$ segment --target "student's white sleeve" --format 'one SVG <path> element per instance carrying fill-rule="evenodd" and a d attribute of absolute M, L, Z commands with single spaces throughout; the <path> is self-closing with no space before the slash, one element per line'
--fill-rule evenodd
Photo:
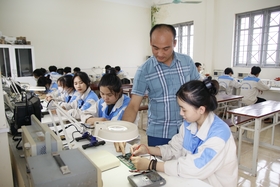
<path fill-rule="evenodd" d="M 237 82 L 239 81 L 234 80 L 230 82 L 230 86 L 236 88 L 240 88 L 241 87 L 241 83 Z"/>
<path fill-rule="evenodd" d="M 228 150 L 225 147 L 225 141 L 217 137 L 213 137 L 208 140 L 198 147 L 198 152 L 194 154 L 190 153 L 187 153 L 184 155 L 179 156 L 180 154 L 172 149 L 173 146 L 175 150 L 181 147 L 176 143 L 172 142 L 171 151 L 170 150 L 166 153 L 167 150 L 163 150 L 161 146 L 162 159 L 165 161 L 164 168 L 164 172 L 169 175 L 174 176 L 178 176 L 186 178 L 191 178 L 206 179 L 222 167 Z M 204 155 L 210 154 L 214 154 L 215 156 L 208 160 L 202 155 L 206 152 L 208 153 Z M 177 159 L 169 160 L 171 157 L 171 153 L 174 153 L 174 157 Z M 200 165 L 200 162 L 204 164 Z M 181 144 L 182 146 L 182 141 Z"/>
<path fill-rule="evenodd" d="M 81 122 L 85 123 L 86 120 L 91 117 L 98 117 L 97 114 L 98 116 L 97 107 L 97 102 L 95 100 L 91 99 L 87 100 L 86 102 L 90 104 L 90 107 L 85 110 L 84 110 L 80 112 L 80 116 Z"/>
<path fill-rule="evenodd" d="M 268 85 L 264 84 L 261 80 L 259 81 L 258 81 L 257 85 L 257 89 L 262 91 L 265 90 L 269 90 L 270 89 L 270 85 Z"/>

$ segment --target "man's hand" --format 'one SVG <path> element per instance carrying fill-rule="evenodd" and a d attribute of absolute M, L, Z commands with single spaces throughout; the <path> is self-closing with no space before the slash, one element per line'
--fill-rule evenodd
<path fill-rule="evenodd" d="M 125 155 L 126 154 L 125 151 L 126 142 L 115 142 L 114 145 L 117 152 L 122 152 L 122 155 Z"/>

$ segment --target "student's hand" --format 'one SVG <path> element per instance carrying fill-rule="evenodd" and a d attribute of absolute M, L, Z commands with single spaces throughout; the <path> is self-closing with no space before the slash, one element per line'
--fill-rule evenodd
<path fill-rule="evenodd" d="M 148 153 L 148 149 L 147 151 L 148 147 L 147 146 L 140 144 L 142 145 L 137 144 L 133 144 L 135 145 L 131 146 L 130 150 L 132 155 L 136 155 L 134 156 L 146 154 Z"/>
<path fill-rule="evenodd" d="M 49 100 L 53 99 L 52 96 L 48 95 L 45 97 L 46 102 L 47 101 L 51 101 Z"/>
<path fill-rule="evenodd" d="M 148 166 L 149 168 L 150 159 L 141 157 L 139 156 L 133 156 L 129 159 L 131 159 L 131 161 L 134 165 L 137 170 L 145 170 L 149 169 Z"/>
<path fill-rule="evenodd" d="M 114 145 L 117 152 L 122 152 L 122 155 L 125 155 L 126 154 L 125 151 L 126 142 L 115 142 Z"/>
<path fill-rule="evenodd" d="M 51 112 L 54 116 L 55 115 L 57 114 L 56 110 L 51 110 Z"/>

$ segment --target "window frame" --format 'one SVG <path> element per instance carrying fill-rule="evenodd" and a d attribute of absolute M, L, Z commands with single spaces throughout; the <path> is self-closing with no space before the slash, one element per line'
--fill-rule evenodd
<path fill-rule="evenodd" d="M 194 29 L 194 23 L 193 21 L 189 21 L 187 22 L 175 24 L 173 25 L 177 32 L 176 34 L 176 38 L 175 38 L 177 41 L 176 47 L 178 50 L 177 52 L 175 48 L 174 51 L 176 51 L 176 52 L 188 55 L 192 57 L 193 55 L 193 47 Z M 186 45 L 187 51 L 183 51 L 183 41 L 184 43 L 183 37 L 187 37 L 187 41 Z M 183 35 L 183 27 L 187 27 L 187 35 Z M 192 39 L 192 44 L 191 42 Z"/>
<path fill-rule="evenodd" d="M 271 13 L 275 12 L 279 13 L 278 17 L 280 17 L 280 6 L 279 6 L 258 10 L 237 14 L 236 13 L 235 20 L 234 47 L 233 56 L 233 65 L 236 67 L 245 67 L 258 66 L 266 68 L 280 68 L 280 18 L 278 25 L 270 25 Z M 268 43 L 270 35 L 274 32 L 269 32 L 269 29 L 276 27 L 278 27 L 278 36 L 277 40 L 274 45 L 276 45 L 275 52 L 275 58 L 271 59 L 275 64 L 268 64 L 267 57 L 271 54 L 271 50 L 268 50 L 269 43 Z M 262 15 L 262 25 L 258 28 L 262 31 L 254 35 L 254 31 L 257 29 L 254 26 L 255 23 L 254 18 L 258 15 Z M 241 30 L 241 22 L 243 18 L 248 18 L 249 22 L 249 27 Z M 244 36 L 244 40 L 247 39 L 247 44 L 243 46 L 240 44 L 242 43 L 241 38 L 242 36 L 241 31 L 248 31 L 246 39 Z M 259 33 L 261 41 L 259 45 L 253 45 L 254 39 Z M 246 57 L 246 62 L 240 62 L 240 53 L 244 53 Z M 259 56 L 256 63 L 252 62 L 252 60 L 256 55 Z M 252 49 L 254 47 L 258 47 L 258 53 Z M 245 50 L 240 50 L 241 46 L 245 48 Z M 246 51 L 247 48 L 247 53 Z"/>

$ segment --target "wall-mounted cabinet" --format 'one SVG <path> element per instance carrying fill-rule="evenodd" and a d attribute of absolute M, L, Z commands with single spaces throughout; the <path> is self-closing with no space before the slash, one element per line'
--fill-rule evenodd
<path fill-rule="evenodd" d="M 10 77 L 16 79 L 19 77 L 32 77 L 32 73 L 35 68 L 34 49 L 34 47 L 29 45 L 0 45 L 0 57 L 1 73 L 3 76 Z"/>

